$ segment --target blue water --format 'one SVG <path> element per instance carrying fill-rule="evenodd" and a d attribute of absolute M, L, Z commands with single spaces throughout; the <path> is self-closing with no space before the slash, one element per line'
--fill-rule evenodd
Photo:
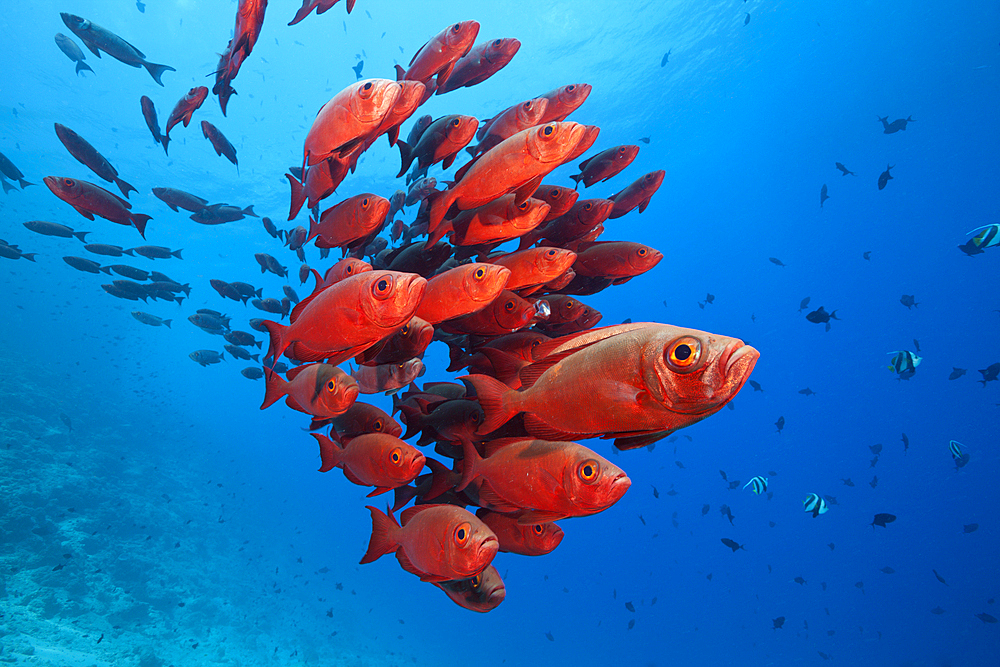
<path fill-rule="evenodd" d="M 997 427 L 1000 382 L 980 385 L 978 371 L 1000 360 L 996 247 L 971 258 L 956 249 L 972 228 L 996 222 L 1000 9 L 995 3 L 775 2 L 359 2 L 349 17 L 343 4 L 288 28 L 297 0 L 271 1 L 260 39 L 236 80 L 227 118 L 210 96 L 189 128 L 174 127 L 169 158 L 153 142 L 140 114 L 140 95 L 154 99 L 162 126 L 177 99 L 211 73 L 230 36 L 237 4 L 217 1 L 129 2 L 42 2 L 5 5 L 1 19 L 0 148 L 36 186 L 0 197 L 2 239 L 38 255 L 36 263 L 0 259 L 5 315 L 0 321 L 0 658 L 36 664 L 514 665 L 549 664 L 725 665 L 736 664 L 997 665 L 1000 629 L 975 615 L 998 616 Z M 444 26 L 468 18 L 481 22 L 480 40 L 517 36 L 523 46 L 507 68 L 480 85 L 432 98 L 417 114 L 464 113 L 481 118 L 567 83 L 591 83 L 594 92 L 571 119 L 603 128 L 592 152 L 650 137 L 626 172 L 584 191 L 586 197 L 609 197 L 645 172 L 664 168 L 667 177 L 647 210 L 607 222 L 605 237 L 640 241 L 663 251 L 664 260 L 648 274 L 583 300 L 604 313 L 602 324 L 654 320 L 743 338 L 762 352 L 753 380 L 728 408 L 655 447 L 614 454 L 605 440 L 586 443 L 628 471 L 633 487 L 603 515 L 563 522 L 566 538 L 545 557 L 497 556 L 508 598 L 486 616 L 467 612 L 387 558 L 359 567 L 371 531 L 364 493 L 336 471 L 319 475 L 317 452 L 300 415 L 280 406 L 258 411 L 264 384 L 240 377 L 241 361 L 200 368 L 187 353 L 221 344 L 184 320 L 199 307 L 225 310 L 241 328 L 260 312 L 217 296 L 208 279 L 247 280 L 279 299 L 284 280 L 258 271 L 253 253 L 269 251 L 295 272 L 299 263 L 252 218 L 216 227 L 199 226 L 151 196 L 160 185 L 255 209 L 288 227 L 286 169 L 301 162 L 302 141 L 318 107 L 356 78 L 351 68 L 362 55 L 365 76 L 387 76 Z M 183 260 L 126 260 L 193 285 L 190 301 L 137 307 L 174 321 L 172 329 L 146 327 L 128 315 L 138 306 L 103 293 L 104 278 L 70 269 L 60 257 L 85 254 L 76 240 L 36 236 L 20 223 L 47 219 L 92 232 L 88 240 L 130 247 L 142 243 L 134 229 L 82 218 L 40 184 L 47 174 L 102 182 L 63 149 L 51 127 L 55 121 L 77 130 L 134 185 L 133 210 L 149 214 L 148 243 L 183 249 Z M 155 62 L 173 66 L 158 87 L 145 71 L 86 52 L 93 73 L 80 77 L 53 42 L 62 10 L 79 14 L 126 38 Z M 388 196 L 398 188 L 396 151 L 380 140 L 328 203 L 366 190 Z M 199 135 L 202 118 L 218 125 L 239 151 L 240 174 Z M 908 382 L 887 371 L 888 351 L 912 348 L 918 338 L 923 362 Z M 797 311 L 806 296 L 839 315 L 828 333 Z M 771 499 L 726 487 L 720 468 L 731 480 L 770 475 Z M 435 342 L 426 354 L 427 380 L 447 378 L 445 346 Z M 801 507 L 812 492 L 837 498 L 827 514 L 813 520 Z M 884 135 L 879 117 L 916 119 L 904 132 Z M 947 443 L 962 441 L 970 463 L 957 472 Z M 563 166 L 546 181 L 570 186 L 571 166 Z M 880 511 L 899 516 L 885 529 L 868 525 Z M 875 184 L 886 163 L 896 166 L 884 191 Z M 719 542 L 724 536 L 746 546 L 735 554 Z M 917 308 L 901 306 L 902 294 L 916 295 Z M 873 470 L 870 446 L 885 446 Z M 325 267 L 310 246 L 308 263 Z M 841 176 L 838 160 L 858 175 Z M 831 198 L 817 206 L 823 183 Z M 969 371 L 949 381 L 953 366 Z"/>

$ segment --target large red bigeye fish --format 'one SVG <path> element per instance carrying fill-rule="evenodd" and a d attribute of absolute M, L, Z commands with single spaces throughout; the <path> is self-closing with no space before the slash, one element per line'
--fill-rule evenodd
<path fill-rule="evenodd" d="M 373 486 L 376 488 L 366 497 L 373 497 L 409 483 L 418 476 L 426 463 L 424 455 L 403 440 L 385 433 L 373 433 L 361 435 L 341 443 L 321 434 L 312 433 L 320 447 L 322 465 L 319 471 L 326 472 L 336 467 L 342 468 L 348 480 L 361 486 Z"/>
<path fill-rule="evenodd" d="M 523 389 L 515 391 L 490 376 L 473 375 L 463 378 L 475 391 L 488 417 L 478 431 L 482 435 L 496 430 L 514 416 L 523 412 L 526 431 L 539 439 L 566 440 L 598 437 L 614 439 L 619 450 L 645 446 L 717 412 L 736 395 L 748 378 L 760 353 L 739 339 L 657 323 L 632 323 L 596 329 L 556 339 L 535 348 L 536 361 L 519 372 Z"/>
<path fill-rule="evenodd" d="M 320 109 L 305 139 L 304 148 L 305 166 L 311 166 L 332 156 L 345 157 L 369 135 L 376 131 L 394 106 L 402 90 L 401 84 L 385 79 L 370 79 L 360 81 L 347 87 L 338 93 Z"/>
<path fill-rule="evenodd" d="M 130 212 L 131 203 L 92 183 L 71 178 L 47 176 L 42 180 L 56 196 L 72 206 L 82 215 L 92 221 L 96 215 L 125 226 L 134 226 L 143 238 L 146 225 L 152 216 Z"/>
<path fill-rule="evenodd" d="M 265 397 L 260 409 L 265 409 L 285 395 L 288 407 L 318 418 L 329 418 L 343 414 L 354 404 L 359 394 L 359 388 L 354 378 L 335 366 L 318 363 L 295 367 L 287 372 L 288 381 L 283 380 L 279 375 L 269 369 L 265 370 L 267 380 Z"/>
<path fill-rule="evenodd" d="M 368 549 L 360 563 L 369 563 L 388 553 L 395 553 L 402 568 L 428 582 L 436 583 L 472 577 L 482 572 L 492 561 L 498 550 L 496 535 L 477 517 L 463 508 L 450 505 L 420 505 L 404 510 L 401 515 L 401 525 L 392 517 L 371 506 L 366 507 L 371 513 L 373 527 Z"/>

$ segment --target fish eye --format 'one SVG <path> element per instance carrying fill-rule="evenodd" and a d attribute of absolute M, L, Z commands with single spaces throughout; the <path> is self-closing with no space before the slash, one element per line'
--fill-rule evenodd
<path fill-rule="evenodd" d="M 367 82 L 363 85 L 362 90 L 367 91 L 371 90 L 373 86 L 372 82 Z"/>
<path fill-rule="evenodd" d="M 700 341 L 696 338 L 689 336 L 683 336 L 672 343 L 668 348 L 665 357 L 668 365 L 674 370 L 680 372 L 686 372 L 694 369 L 698 364 L 702 355 L 702 346 Z"/>
<path fill-rule="evenodd" d="M 510 312 L 514 310 L 515 306 L 515 302 L 512 300 L 508 300 L 504 305 L 504 309 L 508 312 Z"/>
<path fill-rule="evenodd" d="M 390 277 L 386 276 L 374 282 L 372 289 L 372 293 L 374 297 L 380 300 L 384 300 L 389 294 L 392 288 L 392 281 Z"/>
<path fill-rule="evenodd" d="M 600 471 L 600 466 L 594 459 L 588 459 L 580 464 L 578 468 L 578 477 L 584 482 L 588 484 L 593 483 L 598 478 Z"/>
<path fill-rule="evenodd" d="M 543 534 L 544 530 L 544 527 L 540 524 L 535 524 L 531 527 L 535 534 L 539 535 Z"/>
<path fill-rule="evenodd" d="M 329 380 L 331 381 L 328 381 L 326 386 L 328 391 L 334 391 L 336 388 L 336 382 L 333 380 Z"/>
<path fill-rule="evenodd" d="M 643 247 L 639 249 L 638 249 L 637 253 L 640 257 L 644 257 L 648 254 L 647 248 Z"/>
<path fill-rule="evenodd" d="M 399 334 L 404 337 L 408 335 L 409 333 L 409 327 L 407 323 L 400 331 Z"/>
<path fill-rule="evenodd" d="M 75 185 L 75 181 L 72 179 L 68 178 L 64 178 L 63 180 L 63 184 L 68 187 L 72 187 Z"/>
<path fill-rule="evenodd" d="M 455 541 L 459 546 L 463 546 L 468 542 L 471 532 L 471 526 L 468 522 L 464 522 L 455 528 L 454 535 Z"/>
<path fill-rule="evenodd" d="M 500 39 L 498 39 L 493 42 L 493 46 L 497 47 L 501 46 L 502 40 Z"/>
<path fill-rule="evenodd" d="M 593 208 L 593 204 L 589 202 L 584 205 L 583 210 L 585 211 L 589 211 Z"/>
<path fill-rule="evenodd" d="M 623 146 L 619 148 L 618 151 L 621 154 L 625 154 L 626 152 L 626 148 Z"/>
<path fill-rule="evenodd" d="M 376 432 L 381 432 L 383 429 L 383 424 L 381 420 L 379 419 L 374 422 L 372 426 Z"/>
<path fill-rule="evenodd" d="M 354 270 L 354 266 L 349 264 L 346 268 L 345 271 L 345 275 L 349 275 L 353 274 Z"/>
<path fill-rule="evenodd" d="M 543 130 L 543 134 L 546 136 L 551 136 L 554 130 L 554 126 L 550 124 L 546 126 Z"/>
<path fill-rule="evenodd" d="M 477 268 L 474 274 L 475 279 L 480 280 L 484 278 L 486 273 L 485 268 L 481 267 L 480 267 L 478 268 Z"/>
<path fill-rule="evenodd" d="M 531 101 L 527 101 L 522 104 L 522 108 L 527 111 L 531 109 L 533 105 Z"/>
<path fill-rule="evenodd" d="M 546 257 L 553 257 L 557 254 L 555 249 L 550 249 L 545 253 Z"/>
<path fill-rule="evenodd" d="M 390 454 L 390 459 L 393 464 L 399 464 L 402 458 L 402 454 L 401 449 L 397 447 L 392 450 Z"/>
<path fill-rule="evenodd" d="M 362 201 L 361 204 L 363 208 L 367 208 L 368 207 L 370 202 L 369 198 L 365 197 Z"/>
<path fill-rule="evenodd" d="M 541 340 L 535 340 L 531 342 L 531 349 L 533 350 L 538 347 L 537 346 L 541 344 Z"/>
<path fill-rule="evenodd" d="M 456 118 L 455 118 L 450 123 L 452 127 L 458 127 L 460 124 L 460 119 Z"/>
<path fill-rule="evenodd" d="M 558 199 L 560 196 L 560 192 L 557 188 L 553 188 L 553 189 L 549 191 L 548 196 L 553 199 Z"/>
<path fill-rule="evenodd" d="M 517 206 L 518 210 L 523 211 L 528 209 L 528 201 L 526 200 Z"/>
<path fill-rule="evenodd" d="M 482 574 L 480 573 L 471 578 L 470 583 L 471 587 L 475 589 L 479 588 L 482 584 Z"/>
<path fill-rule="evenodd" d="M 566 91 L 568 92 L 572 92 L 574 91 L 576 86 L 573 84 L 566 86 Z"/>
<path fill-rule="evenodd" d="M 452 28 L 452 32 L 457 33 L 461 31 L 461 24 L 455 24 Z"/>

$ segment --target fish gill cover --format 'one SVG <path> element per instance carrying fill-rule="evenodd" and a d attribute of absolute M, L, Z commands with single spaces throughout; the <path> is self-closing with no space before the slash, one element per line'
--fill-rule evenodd
<path fill-rule="evenodd" d="M 24 3 L 5 9 L 0 53 L 8 66 L 0 109 L 0 259 L 6 292 L 0 442 L 0 654 L 6 661 L 60 664 L 590 664 L 628 658 L 647 664 L 731 664 L 734 656 L 772 663 L 987 664 L 1000 648 L 996 625 L 995 423 L 998 406 L 997 217 L 990 193 L 996 171 L 981 147 L 996 146 L 997 68 L 997 7 L 983 2 L 942 14 L 936 7 L 664 2 L 636 7 L 589 3 L 306 2 Z"/>

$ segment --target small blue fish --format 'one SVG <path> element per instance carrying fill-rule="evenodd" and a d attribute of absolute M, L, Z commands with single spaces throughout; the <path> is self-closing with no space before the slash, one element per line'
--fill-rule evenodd
<path fill-rule="evenodd" d="M 767 491 L 768 485 L 768 479 L 761 476 L 754 476 L 743 488 L 745 489 L 752 486 L 752 490 L 757 496 Z"/>
<path fill-rule="evenodd" d="M 954 459 L 960 459 L 963 457 L 962 444 L 952 439 L 949 443 L 949 449 Z"/>
<path fill-rule="evenodd" d="M 808 495 L 803 503 L 805 512 L 811 512 L 814 518 L 828 511 L 828 506 L 825 500 L 817 494 L 813 493 Z"/>

